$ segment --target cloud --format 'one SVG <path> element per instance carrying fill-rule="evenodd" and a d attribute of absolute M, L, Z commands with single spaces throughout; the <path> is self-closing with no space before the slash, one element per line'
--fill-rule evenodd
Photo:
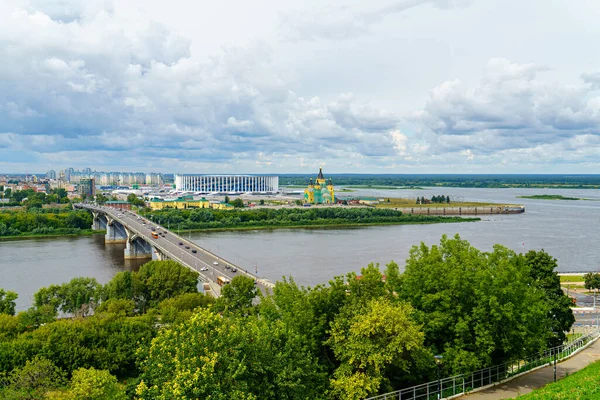
<path fill-rule="evenodd" d="M 127 162 L 142 164 L 153 158 L 180 163 L 190 160 L 231 165 L 240 158 L 264 167 L 285 159 L 280 155 L 302 155 L 307 158 L 316 153 L 345 159 L 358 156 L 396 156 L 389 132 L 397 128 L 401 118 L 391 112 L 373 108 L 367 103 L 359 104 L 350 93 L 326 102 L 317 97 L 303 98 L 290 90 L 285 78 L 273 72 L 270 47 L 262 42 L 247 48 L 228 46 L 219 55 L 197 59 L 191 57 L 188 40 L 177 35 L 159 23 L 140 19 L 131 21 L 110 8 L 104 9 L 96 3 L 89 7 L 84 2 L 67 13 L 61 13 L 63 2 L 48 2 L 38 9 L 33 2 L 24 8 L 16 6 L 9 12 L 0 14 L 0 58 L 5 61 L 0 68 L 0 132 L 10 133 L 9 148 L 19 148 L 47 156 L 52 153 L 85 152 L 101 152 L 116 162 L 123 162 L 124 154 L 134 159 Z"/>
<path fill-rule="evenodd" d="M 371 9 L 359 11 L 346 6 L 320 8 L 316 11 L 299 15 L 295 14 L 282 14 L 280 27 L 284 38 L 291 41 L 312 40 L 340 40 L 353 38 L 370 32 L 373 27 L 380 23 L 385 19 L 405 12 L 416 7 L 428 5 L 443 10 L 463 8 L 471 4 L 473 0 L 403 0 L 388 3 L 380 6 L 369 3 Z"/>
<path fill-rule="evenodd" d="M 424 109 L 417 113 L 416 119 L 429 132 L 428 139 L 432 142 L 436 153 L 458 152 L 472 160 L 477 154 L 490 155 L 503 151 L 517 151 L 521 154 L 535 154 L 546 146 L 555 145 L 562 150 L 545 156 L 561 158 L 565 153 L 581 151 L 585 146 L 593 146 L 600 153 L 597 142 L 589 138 L 598 138 L 600 122 L 600 94 L 592 83 L 597 74 L 583 74 L 583 82 L 575 85 L 563 85 L 543 80 L 539 75 L 549 68 L 532 64 L 517 64 L 501 58 L 494 58 L 489 61 L 477 86 L 469 87 L 459 80 L 446 81 L 432 90 Z M 587 153 L 581 153 L 584 158 Z"/>

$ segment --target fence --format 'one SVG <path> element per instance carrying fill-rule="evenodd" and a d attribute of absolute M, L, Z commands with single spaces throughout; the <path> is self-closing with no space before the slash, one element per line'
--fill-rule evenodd
<path fill-rule="evenodd" d="M 569 356 L 586 345 L 600 334 L 600 330 L 595 330 L 587 334 L 560 346 L 554 347 L 527 358 L 490 367 L 468 374 L 463 374 L 444 378 L 439 381 L 434 381 L 369 398 L 365 400 L 433 400 L 446 398 L 466 393 L 475 389 L 500 382 L 540 366 L 551 365 L 555 357 L 559 361 Z"/>

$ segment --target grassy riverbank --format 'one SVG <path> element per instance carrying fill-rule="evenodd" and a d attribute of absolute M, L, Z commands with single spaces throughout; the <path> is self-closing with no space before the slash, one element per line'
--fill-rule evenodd
<path fill-rule="evenodd" d="M 164 210 L 148 213 L 147 217 L 161 224 L 182 232 L 193 230 L 242 230 L 288 228 L 337 228 L 382 225 L 446 223 L 457 222 L 477 221 L 479 218 L 469 218 L 417 215 L 407 215 L 398 211 L 363 207 L 358 208 L 348 207 L 315 207 L 310 209 L 300 208 L 269 208 L 225 210 L 194 209 L 190 210 Z"/>
<path fill-rule="evenodd" d="M 543 194 L 541 195 L 517 196 L 517 198 L 535 199 L 548 200 L 584 200 L 583 198 L 569 197 L 558 195 Z"/>
<path fill-rule="evenodd" d="M 416 203 L 415 199 L 405 198 L 385 198 L 384 201 L 375 206 L 378 208 L 433 208 L 466 207 L 499 207 L 514 206 L 514 204 L 505 204 L 486 202 L 469 202 L 461 201 L 446 203 L 414 204 Z"/>
<path fill-rule="evenodd" d="M 45 234 L 25 234 L 14 236 L 0 236 L 0 241 L 7 241 L 24 239 L 45 238 L 59 238 L 66 237 L 85 236 L 89 236 L 95 234 L 104 234 L 107 232 L 103 230 L 98 231 L 90 229 L 85 230 L 76 230 L 68 231 L 63 233 Z"/>
<path fill-rule="evenodd" d="M 92 217 L 89 212 L 81 210 L 68 210 L 60 208 L 45 209 L 34 208 L 29 210 L 22 209 L 18 210 L 0 210 L 0 239 L 35 237 L 47 237 L 83 235 L 93 234 L 95 232 L 91 229 L 92 221 Z"/>

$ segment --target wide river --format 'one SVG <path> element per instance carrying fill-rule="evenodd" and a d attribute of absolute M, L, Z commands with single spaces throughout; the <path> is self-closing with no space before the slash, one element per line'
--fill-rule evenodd
<path fill-rule="evenodd" d="M 257 270 L 259 276 L 275 280 L 291 275 L 299 284 L 310 285 L 326 282 L 334 276 L 356 271 L 373 261 L 382 265 L 394 260 L 403 266 L 411 247 L 424 241 L 427 245 L 437 244 L 444 233 L 451 236 L 457 233 L 481 250 L 490 251 L 494 244 L 501 244 L 518 252 L 543 249 L 558 259 L 560 272 L 600 271 L 600 190 L 499 189 L 437 188 L 422 190 L 363 190 L 343 195 L 386 197 L 408 197 L 446 195 L 466 201 L 490 201 L 502 203 L 525 204 L 525 214 L 483 216 L 482 221 L 446 224 L 383 226 L 351 229 L 289 229 L 196 233 L 191 233 L 191 240 L 249 270 Z M 41 287 L 65 282 L 76 276 L 92 276 L 104 284 L 116 273 L 123 270 L 133 270 L 139 267 L 139 262 L 124 262 L 122 245 L 104 246 L 103 235 L 88 237 L 16 240 L 0 242 L 0 288 L 19 292 L 18 310 L 24 310 L 32 304 L 31 295 Z M 516 196 L 545 193 L 559 194 L 570 197 L 582 197 L 590 200 L 568 201 L 517 199 Z"/>

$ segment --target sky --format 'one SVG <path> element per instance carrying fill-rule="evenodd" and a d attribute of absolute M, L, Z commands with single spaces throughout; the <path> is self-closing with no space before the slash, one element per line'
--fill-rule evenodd
<path fill-rule="evenodd" d="M 600 3 L 596 0 L 329 0 L 251 0 L 191 1 L 127 0 L 1 0 L 0 5 L 0 173 L 92 168 L 97 170 L 181 173 L 315 173 L 321 165 L 325 173 L 600 173 L 600 54 L 595 46 L 600 33 Z"/>

